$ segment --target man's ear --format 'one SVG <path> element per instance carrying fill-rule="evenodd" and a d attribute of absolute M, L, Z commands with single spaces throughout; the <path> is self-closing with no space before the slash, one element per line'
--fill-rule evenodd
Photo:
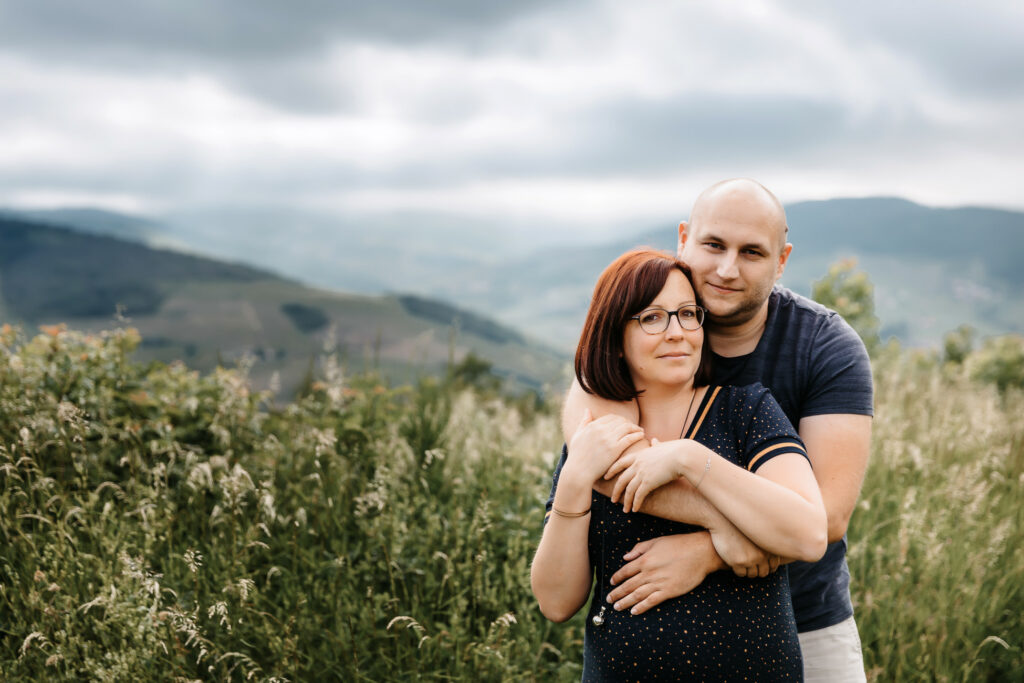
<path fill-rule="evenodd" d="M 688 224 L 684 221 L 679 224 L 678 232 L 677 253 L 677 257 L 681 259 L 684 245 L 688 236 Z"/>
<path fill-rule="evenodd" d="M 787 242 L 784 246 L 779 258 L 779 261 L 775 278 L 777 280 L 782 276 L 793 246 L 792 244 Z"/>

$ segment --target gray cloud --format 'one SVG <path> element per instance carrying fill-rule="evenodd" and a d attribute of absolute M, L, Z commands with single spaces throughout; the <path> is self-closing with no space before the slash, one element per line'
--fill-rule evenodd
<path fill-rule="evenodd" d="M 825 22 L 852 44 L 861 46 L 875 44 L 906 57 L 926 74 L 939 80 L 952 90 L 999 99 L 1020 97 L 1024 91 L 1024 10 L 1019 3 L 996 0 L 981 0 L 969 3 L 947 2 L 893 2 L 825 3 L 808 0 L 780 0 L 802 15 Z"/>
<path fill-rule="evenodd" d="M 14 0 L 0 3 L 0 43 L 2 51 L 27 56 L 37 61 L 87 65 L 119 72 L 186 73 L 199 70 L 215 73 L 239 89 L 288 109 L 311 111 L 330 111 L 343 108 L 351 101 L 342 84 L 316 71 L 316 60 L 338 44 L 381 43 L 403 46 L 435 44 L 472 52 L 487 44 L 486 34 L 537 9 L 550 7 L 551 1 L 481 2 L 474 0 L 376 0 L 369 2 L 350 0 L 296 0 L 288 2 L 241 0 L 141 0 L 116 3 L 99 2 Z"/>

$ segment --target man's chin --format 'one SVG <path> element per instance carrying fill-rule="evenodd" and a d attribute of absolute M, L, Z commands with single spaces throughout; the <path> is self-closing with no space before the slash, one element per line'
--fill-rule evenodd
<path fill-rule="evenodd" d="M 708 307 L 707 309 L 707 322 L 716 327 L 734 327 L 742 325 L 748 322 L 756 315 L 757 309 L 750 310 L 743 307 L 732 307 L 728 309 L 716 311 Z"/>

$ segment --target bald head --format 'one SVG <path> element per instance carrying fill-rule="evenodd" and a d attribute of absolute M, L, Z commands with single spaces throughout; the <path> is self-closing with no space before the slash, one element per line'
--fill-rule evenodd
<path fill-rule="evenodd" d="M 758 182 L 748 178 L 736 178 L 721 181 L 704 190 L 697 199 L 692 209 L 689 222 L 691 226 L 697 226 L 704 222 L 720 220 L 724 219 L 740 223 L 762 225 L 771 230 L 775 241 L 780 252 L 784 249 L 788 230 L 784 208 L 775 195 Z"/>

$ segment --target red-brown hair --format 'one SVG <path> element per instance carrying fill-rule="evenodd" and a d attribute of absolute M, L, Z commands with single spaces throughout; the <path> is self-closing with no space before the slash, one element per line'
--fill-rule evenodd
<path fill-rule="evenodd" d="M 640 248 L 621 255 L 604 270 L 597 281 L 575 356 L 575 372 L 580 385 L 585 391 L 610 400 L 625 401 L 633 399 L 640 394 L 635 387 L 623 354 L 625 328 L 631 317 L 646 308 L 662 290 L 672 270 L 679 270 L 693 286 L 690 269 L 685 263 L 664 252 L 648 248 Z M 701 358 L 694 380 L 694 387 L 708 385 L 711 375 L 711 354 L 706 333 L 701 351 Z M 697 304 L 702 305 L 698 296 Z"/>

